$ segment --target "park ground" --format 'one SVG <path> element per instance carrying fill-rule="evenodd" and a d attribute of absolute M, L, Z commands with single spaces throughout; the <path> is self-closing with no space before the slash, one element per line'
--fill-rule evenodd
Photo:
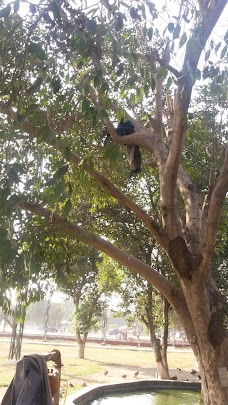
<path fill-rule="evenodd" d="M 152 350 L 147 348 L 117 347 L 105 346 L 88 344 L 85 349 L 85 359 L 77 359 L 77 348 L 75 344 L 71 343 L 51 341 L 47 342 L 33 341 L 24 339 L 22 346 L 22 356 L 34 353 L 41 354 L 46 354 L 55 349 L 60 350 L 63 364 L 61 378 L 61 388 L 63 396 L 70 395 L 79 390 L 96 384 L 112 383 L 126 381 L 152 379 L 156 379 L 156 365 Z M 191 370 L 196 368 L 196 361 L 191 349 L 182 349 L 168 348 L 168 359 L 171 377 L 177 377 L 177 380 L 199 381 L 198 373 L 192 375 Z M 15 372 L 15 362 L 7 362 L 10 342 L 5 339 L 0 339 L 0 402 Z M 138 370 L 140 370 L 136 378 L 133 374 Z M 109 372 L 104 374 L 105 370 Z"/>

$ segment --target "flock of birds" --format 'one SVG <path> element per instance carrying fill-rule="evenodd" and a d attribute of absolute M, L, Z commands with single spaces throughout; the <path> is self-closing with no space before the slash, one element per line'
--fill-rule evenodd
<path fill-rule="evenodd" d="M 139 373 L 139 370 L 138 370 L 132 375 L 135 377 L 137 377 Z M 105 376 L 107 376 L 109 372 L 107 371 L 109 370 L 105 370 L 104 373 Z M 124 380 L 127 376 L 127 374 L 123 374 L 122 377 Z"/>
<path fill-rule="evenodd" d="M 133 377 L 136 378 L 139 374 L 139 368 L 135 373 L 134 371 Z M 197 371 L 193 369 L 192 369 L 190 373 L 194 376 L 195 375 L 197 374 Z M 106 376 L 110 373 L 109 372 L 108 370 L 104 370 L 104 376 Z M 171 380 L 177 380 L 178 378 L 177 376 L 173 376 L 172 378 L 171 376 Z M 82 387 L 86 387 L 87 385 L 84 381 L 81 385 Z M 124 379 L 128 378 L 127 377 L 127 374 L 123 374 L 122 377 Z M 71 387 L 73 387 L 75 386 L 71 383 L 67 384 Z M 197 376 L 200 381 L 201 379 L 201 377 L 198 373 L 198 376 Z M 177 368 L 177 371 L 181 372 L 181 368 Z M 185 381 L 189 381 L 187 380 L 189 379 L 185 380 Z"/>

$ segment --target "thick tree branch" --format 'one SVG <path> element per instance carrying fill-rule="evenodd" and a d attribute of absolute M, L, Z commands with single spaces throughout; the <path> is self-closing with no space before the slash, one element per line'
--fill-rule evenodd
<path fill-rule="evenodd" d="M 163 276 L 148 265 L 135 257 L 128 254 L 108 241 L 94 235 L 77 224 L 73 224 L 59 215 L 54 213 L 50 210 L 45 208 L 38 204 L 21 200 L 19 204 L 22 209 L 39 216 L 47 219 L 51 224 L 56 225 L 66 232 L 69 235 L 80 238 L 84 243 L 103 252 L 131 270 L 135 273 L 140 275 L 146 279 L 166 297 L 169 302 L 173 305 L 175 296 L 178 296 L 179 293 L 175 292 L 175 286 Z"/>
<path fill-rule="evenodd" d="M 164 67 L 172 73 L 176 78 L 180 78 L 181 74 L 180 72 L 168 63 L 162 58 L 160 58 L 157 52 L 158 51 L 153 51 L 153 54 L 147 53 L 145 56 L 145 57 L 147 61 L 151 66 L 154 71 L 154 64 L 156 61 L 163 67 Z"/>
<path fill-rule="evenodd" d="M 183 199 L 185 206 L 186 217 L 185 218 L 185 233 L 190 251 L 196 254 L 200 254 L 202 246 L 202 231 L 201 227 L 202 209 L 200 196 L 190 178 L 184 170 L 180 164 L 177 179 L 177 184 Z"/>
<path fill-rule="evenodd" d="M 92 168 L 88 165 L 84 165 L 84 170 L 109 194 L 126 207 L 127 207 L 137 215 L 137 217 L 141 219 L 146 227 L 153 235 L 159 244 L 165 249 L 167 248 L 167 242 L 166 238 L 162 235 L 161 231 L 157 223 L 143 210 L 132 200 L 119 190 L 109 179 L 99 172 Z M 63 152 L 65 148 L 65 144 L 60 141 L 54 139 L 49 142 L 56 150 Z M 71 151 L 70 156 L 71 162 L 77 165 L 82 164 L 82 159 L 75 153 Z"/>
<path fill-rule="evenodd" d="M 201 10 L 201 18 L 197 26 L 193 29 L 192 34 L 187 43 L 186 48 L 186 52 L 182 70 L 182 78 L 180 81 L 180 88 L 182 88 L 182 93 L 184 104 L 187 109 L 189 104 L 192 88 L 194 84 L 196 71 L 200 56 L 205 47 L 207 41 L 209 37 L 224 9 L 227 3 L 227 0 L 215 0 L 217 1 L 204 2 L 204 6 Z"/>
<path fill-rule="evenodd" d="M 176 237 L 181 234 L 180 222 L 178 216 L 177 209 L 176 196 L 177 176 L 181 157 L 184 145 L 187 126 L 187 113 L 193 85 L 195 80 L 195 75 L 199 59 L 209 36 L 225 6 L 226 0 L 219 0 L 210 4 L 200 20 L 197 26 L 193 31 L 192 35 L 187 44 L 185 58 L 182 71 L 182 76 L 179 80 L 178 89 L 174 104 L 174 120 L 172 141 L 171 141 L 167 160 L 161 172 L 161 187 L 162 205 L 164 224 L 165 229 L 172 237 Z"/>
<path fill-rule="evenodd" d="M 203 273 L 207 270 L 212 254 L 213 254 L 220 217 L 224 201 L 226 197 L 228 190 L 228 146 L 227 146 L 225 155 L 224 164 L 219 177 L 215 186 L 211 194 L 211 197 L 209 203 L 207 223 L 205 234 L 203 242 L 203 248 L 202 252 L 203 256 L 203 262 L 201 268 Z"/>
<path fill-rule="evenodd" d="M 140 218 L 149 231 L 151 232 L 159 244 L 166 250 L 167 248 L 167 241 L 165 236 L 163 235 L 159 226 L 152 218 L 131 199 L 119 190 L 109 179 L 99 172 L 92 168 L 88 165 L 84 165 L 84 169 L 107 193 L 113 197 L 122 204 L 136 214 L 138 218 Z M 64 142 L 60 141 L 55 138 L 51 138 L 53 139 L 46 140 L 46 144 L 53 146 L 54 148 L 64 154 L 64 152 L 66 145 Z M 37 129 L 27 121 L 23 124 L 21 124 L 21 128 L 26 132 L 34 136 L 38 136 Z M 83 159 L 73 152 L 70 152 L 70 159 L 72 163 L 78 166 L 82 164 Z M 17 118 L 16 111 L 11 109 L 7 111 L 16 122 Z M 4 106 L 2 103 L 1 105 L 2 109 Z M 122 137 L 127 138 L 128 136 Z"/>
<path fill-rule="evenodd" d="M 150 283 L 163 295 L 176 311 L 181 321 L 185 328 L 189 341 L 193 341 L 195 335 L 194 326 L 192 322 L 190 313 L 183 295 L 170 281 L 147 264 L 123 251 L 108 241 L 94 235 L 80 226 L 67 221 L 59 215 L 37 204 L 25 201 L 21 201 L 19 206 L 23 209 L 34 214 L 47 219 L 51 223 L 59 227 L 69 235 L 73 237 L 79 237 L 85 244 L 103 252 L 115 260 L 135 273 L 146 279 Z"/>

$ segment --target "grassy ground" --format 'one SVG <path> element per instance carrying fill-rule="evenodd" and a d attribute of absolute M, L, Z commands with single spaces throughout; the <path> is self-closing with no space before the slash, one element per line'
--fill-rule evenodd
<path fill-rule="evenodd" d="M 60 350 L 63 364 L 62 371 L 62 381 L 69 386 L 69 382 L 74 386 L 68 389 L 68 395 L 81 388 L 83 384 L 90 385 L 89 384 L 119 381 L 126 372 L 127 376 L 126 379 L 132 379 L 135 371 L 140 368 L 140 378 L 155 378 L 156 365 L 152 351 L 135 350 L 123 348 L 119 349 L 110 348 L 108 349 L 104 346 L 93 347 L 88 345 L 85 350 L 85 360 L 77 359 L 77 349 L 76 345 L 56 344 L 56 342 L 50 342 L 42 344 L 24 340 L 22 347 L 22 356 L 34 353 L 41 354 L 45 354 L 54 349 Z M 177 368 L 181 368 L 183 374 L 178 376 L 178 379 L 190 379 L 191 375 L 190 372 L 191 368 L 195 368 L 196 362 L 192 350 L 184 350 L 168 352 L 168 360 L 170 369 L 173 369 L 171 375 L 178 375 Z M 7 387 L 11 380 L 15 372 L 15 364 L 8 364 L 7 359 L 9 348 L 9 343 L 0 339 L 0 387 Z M 104 369 L 109 371 L 108 376 L 104 377 Z M 0 393 L 3 393 L 5 389 L 1 389 Z M 194 382 L 197 379 L 193 378 Z"/>

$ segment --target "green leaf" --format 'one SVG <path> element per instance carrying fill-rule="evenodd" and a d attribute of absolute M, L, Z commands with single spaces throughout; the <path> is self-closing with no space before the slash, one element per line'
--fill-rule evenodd
<path fill-rule="evenodd" d="M 144 87 L 144 93 L 147 98 L 149 94 L 149 89 L 150 91 L 148 84 L 145 84 Z"/>
<path fill-rule="evenodd" d="M 109 113 L 105 110 L 100 110 L 100 112 L 101 116 L 105 118 L 109 118 Z"/>
<path fill-rule="evenodd" d="M 32 42 L 28 45 L 28 47 L 27 49 L 28 53 L 34 54 L 36 55 L 38 59 L 42 60 L 46 60 L 47 58 L 45 51 L 43 49 L 40 44 Z"/>
<path fill-rule="evenodd" d="M 19 9 L 20 1 L 21 0 L 16 0 L 14 3 L 14 13 L 17 13 Z"/>
<path fill-rule="evenodd" d="M 216 45 L 215 50 L 215 52 L 217 52 L 221 46 L 221 41 Z"/>
<path fill-rule="evenodd" d="M 39 127 L 38 134 L 38 138 L 40 137 L 42 141 L 44 141 L 48 139 L 52 139 L 54 136 L 53 132 L 52 131 L 48 125 L 45 125 L 40 128 Z"/>
<path fill-rule="evenodd" d="M 153 34 L 153 29 L 151 26 L 148 31 L 148 36 L 149 40 L 152 40 Z"/>
<path fill-rule="evenodd" d="M 8 135 L 6 131 L 2 130 L 0 130 L 0 140 L 6 141 Z"/>
<path fill-rule="evenodd" d="M 68 161 L 70 161 L 71 157 L 71 150 L 69 146 L 65 146 L 63 153 L 63 157 Z"/>
<path fill-rule="evenodd" d="M 59 199 L 59 197 L 63 195 L 65 191 L 66 190 L 65 185 L 63 181 L 61 181 L 56 183 L 55 184 L 55 185 L 53 189 L 53 195 L 54 199 Z"/>
<path fill-rule="evenodd" d="M 58 77 L 54 77 L 51 82 L 51 86 L 54 94 L 57 94 L 61 88 L 61 79 Z"/>
<path fill-rule="evenodd" d="M 173 81 L 171 77 L 169 76 L 167 80 L 167 85 L 166 83 L 167 89 L 169 89 Z"/>
<path fill-rule="evenodd" d="M 20 181 L 20 179 L 17 172 L 11 165 L 7 165 L 6 172 L 8 177 L 11 181 L 15 183 L 19 183 Z"/>
<path fill-rule="evenodd" d="M 172 33 L 174 30 L 174 23 L 170 22 L 170 24 L 169 22 L 167 27 L 169 32 Z"/>
<path fill-rule="evenodd" d="M 141 3 L 140 7 L 142 11 L 142 16 L 144 19 L 145 21 L 146 19 L 146 12 L 145 7 L 143 3 Z"/>
<path fill-rule="evenodd" d="M 152 76 L 151 78 L 151 89 L 154 90 L 155 90 L 156 86 L 156 82 L 154 78 Z"/>
<path fill-rule="evenodd" d="M 68 164 L 63 164 L 65 165 L 61 165 L 54 174 L 52 178 L 51 178 L 46 182 L 45 186 L 49 186 L 55 184 L 57 180 L 58 180 L 64 176 L 68 170 L 69 166 Z"/>
<path fill-rule="evenodd" d="M 85 44 L 87 41 L 85 33 L 81 31 L 77 31 L 76 36 L 81 39 L 82 39 Z"/>
<path fill-rule="evenodd" d="M 155 4 L 149 1 L 146 2 L 148 3 L 146 3 L 149 9 L 150 14 L 151 14 L 154 18 L 156 13 L 157 15 Z"/>
<path fill-rule="evenodd" d="M 225 45 L 222 50 L 220 56 L 221 59 L 223 59 L 227 53 L 227 49 L 228 49 L 227 45 Z"/>
<path fill-rule="evenodd" d="M 168 73 L 168 70 L 162 66 L 163 67 L 160 67 L 157 73 L 157 77 L 159 78 L 166 77 Z"/>
<path fill-rule="evenodd" d="M 179 39 L 181 28 L 181 27 L 179 23 L 178 22 L 174 29 L 173 34 L 173 40 L 177 39 L 178 37 Z"/>
<path fill-rule="evenodd" d="M 93 79 L 94 85 L 95 87 L 99 87 L 101 83 L 101 76 L 102 75 L 98 74 L 96 75 L 95 75 Z"/>
<path fill-rule="evenodd" d="M 65 215 L 68 215 L 72 207 L 72 205 L 71 200 L 68 199 L 65 204 L 64 207 L 63 211 Z"/>
<path fill-rule="evenodd" d="M 30 12 L 33 14 L 37 13 L 36 12 L 36 6 L 32 4 L 30 4 L 29 7 Z"/>
<path fill-rule="evenodd" d="M 95 20 L 88 20 L 86 23 L 86 27 L 90 33 L 95 34 L 96 34 L 97 30 L 97 25 Z"/>
<path fill-rule="evenodd" d="M 115 144 L 111 143 L 110 142 L 107 148 L 106 148 L 104 153 L 104 157 L 111 161 L 116 161 L 120 155 L 120 150 Z"/>
<path fill-rule="evenodd" d="M 124 26 L 123 16 L 122 13 L 119 13 L 116 20 L 115 27 L 115 28 L 117 32 L 122 30 Z"/>
<path fill-rule="evenodd" d="M 88 99 L 84 98 L 82 104 L 82 112 L 86 113 L 90 112 L 90 103 Z"/>
<path fill-rule="evenodd" d="M 24 168 L 21 164 L 17 163 L 13 163 L 12 165 L 11 163 L 11 166 L 14 170 L 16 173 L 24 174 L 25 172 Z"/>
<path fill-rule="evenodd" d="M 11 6 L 9 3 L 6 7 L 1 10 L 0 11 L 0 18 L 4 18 L 9 16 L 11 11 Z"/>
<path fill-rule="evenodd" d="M 27 94 L 30 94 L 28 95 L 35 93 L 40 87 L 43 81 L 42 77 L 39 76 L 29 89 L 28 88 Z"/>
<path fill-rule="evenodd" d="M 224 36 L 224 40 L 227 45 L 228 45 L 228 30 L 227 30 L 225 35 Z"/>
<path fill-rule="evenodd" d="M 180 49 L 186 42 L 187 40 L 187 34 L 185 33 L 184 32 L 180 39 L 179 46 Z"/>
<path fill-rule="evenodd" d="M 104 93 L 108 91 L 109 91 L 109 86 L 107 82 L 106 82 L 102 84 L 101 89 L 102 93 Z"/>
<path fill-rule="evenodd" d="M 205 61 L 207 61 L 209 59 L 211 51 L 209 49 L 205 54 Z"/>
<path fill-rule="evenodd" d="M 130 15 L 132 19 L 138 19 L 139 18 L 138 11 L 135 7 L 131 7 L 130 10 Z"/>
<path fill-rule="evenodd" d="M 122 63 L 118 66 L 118 70 L 116 72 L 116 76 L 121 76 L 121 74 L 122 74 L 124 69 L 124 65 Z"/>

